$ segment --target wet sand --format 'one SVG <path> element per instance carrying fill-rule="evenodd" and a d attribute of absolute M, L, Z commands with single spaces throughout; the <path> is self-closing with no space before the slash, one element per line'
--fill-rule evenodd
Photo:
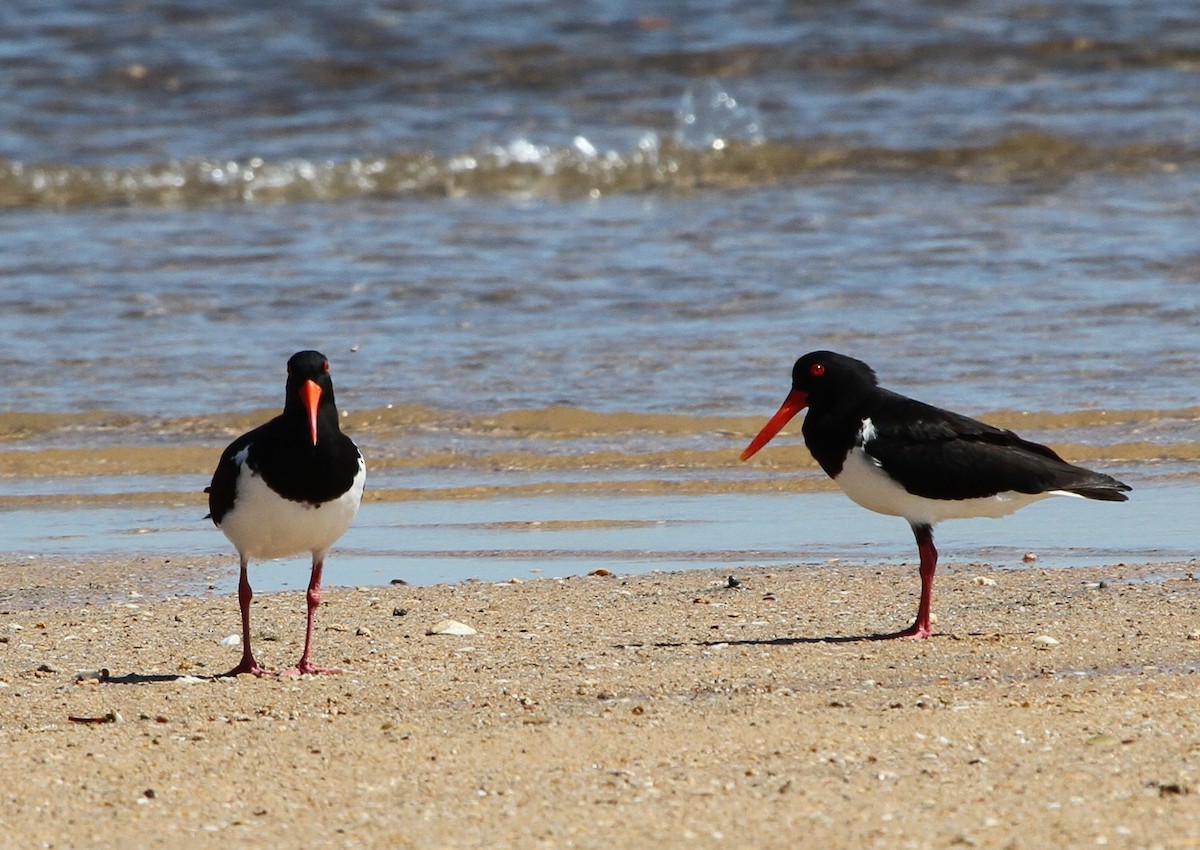
<path fill-rule="evenodd" d="M 220 642 L 238 631 L 237 601 L 230 595 L 170 599 L 172 582 L 192 583 L 213 565 L 146 560 L 3 566 L 8 591 L 0 606 L 0 714 L 7 774 L 0 813 L 0 845 L 18 847 L 339 847 L 1190 847 L 1200 844 L 1200 588 L 1186 563 L 1065 570 L 995 570 L 951 564 L 938 576 L 936 636 L 928 641 L 870 641 L 864 636 L 908 624 L 918 584 L 912 566 L 742 570 L 740 588 L 727 588 L 724 573 L 703 571 L 520 582 L 331 590 L 320 613 L 316 661 L 344 667 L 342 675 L 301 679 L 207 678 L 235 663 L 240 649 Z M 260 659 L 270 667 L 293 664 L 301 649 L 303 594 L 289 592 L 256 597 L 253 623 Z M 425 634 L 445 617 L 478 629 L 469 637 Z"/>
<path fill-rule="evenodd" d="M 770 449 L 744 464 L 737 460 L 741 450 L 765 421 L 765 415 L 746 417 L 600 412 L 565 406 L 480 414 L 407 405 L 343 412 L 343 423 L 368 458 L 369 483 L 364 498 L 371 503 L 605 494 L 751 494 L 831 491 L 836 488 L 818 469 L 793 426 L 783 432 Z M 76 414 L 0 413 L 0 507 L 16 510 L 59 505 L 193 505 L 205 510 L 202 489 L 208 482 L 215 459 L 228 441 L 278 412 L 264 409 L 239 413 L 165 419 L 115 412 Z M 1134 466 L 1143 480 L 1195 479 L 1200 446 L 1193 438 L 1200 407 L 1165 410 L 1036 412 L 996 411 L 980 415 L 986 421 L 1047 443 L 1071 461 L 1120 474 Z M 107 483 L 81 487 L 84 479 Z"/>

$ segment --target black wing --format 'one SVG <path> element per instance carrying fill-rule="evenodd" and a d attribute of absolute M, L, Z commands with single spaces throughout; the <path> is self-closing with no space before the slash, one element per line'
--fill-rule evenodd
<path fill-rule="evenodd" d="M 232 508 L 236 498 L 236 487 L 241 465 L 234 459 L 238 454 L 251 445 L 261 432 L 273 423 L 267 423 L 240 436 L 225 448 L 221 456 L 209 486 L 204 490 L 208 494 L 209 514 L 205 517 L 212 519 L 215 525 L 219 526 L 226 513 Z"/>
<path fill-rule="evenodd" d="M 885 395 L 876 416 L 871 417 L 876 432 L 863 448 L 883 465 L 884 469 L 912 494 L 932 499 L 961 499 L 987 497 L 1006 492 L 1036 494 L 1060 489 L 1093 499 L 1124 501 L 1129 487 L 1109 476 L 1067 463 L 1049 447 L 1023 439 L 1016 433 L 894 394 Z"/>

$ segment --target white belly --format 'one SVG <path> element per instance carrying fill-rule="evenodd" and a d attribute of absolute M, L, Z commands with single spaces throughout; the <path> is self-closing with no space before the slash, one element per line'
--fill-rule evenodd
<path fill-rule="evenodd" d="M 339 498 L 318 506 L 283 499 L 270 488 L 244 464 L 239 473 L 234 507 L 223 517 L 220 528 L 241 554 L 251 558 L 268 559 L 284 557 L 306 552 L 312 552 L 314 559 L 321 559 L 332 545 L 349 527 L 359 508 L 365 483 L 365 466 L 360 459 L 360 468 L 350 489 Z"/>
<path fill-rule="evenodd" d="M 885 474 L 876 461 L 859 446 L 849 452 L 842 471 L 834 480 L 853 501 L 875 512 L 907 518 L 910 523 L 932 525 L 944 519 L 984 517 L 997 518 L 1011 513 L 1027 505 L 1051 495 L 1076 495 L 1060 491 L 1032 494 L 1008 492 L 988 497 L 965 499 L 933 499 L 914 495 Z"/>

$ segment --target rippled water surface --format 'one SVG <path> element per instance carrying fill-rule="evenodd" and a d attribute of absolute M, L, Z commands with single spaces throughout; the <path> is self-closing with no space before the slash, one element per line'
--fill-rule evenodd
<path fill-rule="evenodd" d="M 624 498 L 685 486 L 710 495 L 784 486 L 784 474 L 824 487 L 799 448 L 773 467 L 736 468 L 738 444 L 782 400 L 795 356 L 828 347 L 867 359 L 889 387 L 977 415 L 994 413 L 1080 460 L 1167 490 L 1195 488 L 1200 286 L 1196 225 L 1200 192 L 1200 3 L 1132 3 L 687 3 L 654 13 L 625 2 L 95 3 L 18 2 L 0 20 L 0 328 L 7 370 L 0 412 L 0 500 L 33 523 L 46 502 L 104 498 L 195 499 L 223 442 L 280 400 L 286 356 L 316 346 L 332 358 L 339 402 L 369 455 L 380 510 L 473 492 L 495 500 L 610 486 Z M 756 531 L 742 525 L 721 550 L 757 551 Z M 1179 497 L 1179 527 L 1194 527 L 1193 499 Z M 78 507 L 79 528 L 103 529 L 105 521 Z M 642 496 L 646 519 L 658 519 L 655 498 Z M 673 424 L 619 418 L 673 414 Z M 609 550 L 600 534 L 579 550 Z M 97 531 L 97 550 L 122 548 Z"/>

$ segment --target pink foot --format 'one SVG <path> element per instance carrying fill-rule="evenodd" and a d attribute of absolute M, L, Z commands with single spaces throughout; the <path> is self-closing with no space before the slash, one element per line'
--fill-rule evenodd
<path fill-rule="evenodd" d="M 929 626 L 920 627 L 915 623 L 906 629 L 893 633 L 877 635 L 871 637 L 875 640 L 885 640 L 906 638 L 911 639 L 925 639 L 931 636 L 932 632 Z"/>
<path fill-rule="evenodd" d="M 250 674 L 261 677 L 266 676 L 280 675 L 276 671 L 272 671 L 262 667 L 252 658 L 245 658 L 236 666 L 229 671 L 218 676 L 218 678 L 229 677 L 235 677 L 242 674 Z"/>

